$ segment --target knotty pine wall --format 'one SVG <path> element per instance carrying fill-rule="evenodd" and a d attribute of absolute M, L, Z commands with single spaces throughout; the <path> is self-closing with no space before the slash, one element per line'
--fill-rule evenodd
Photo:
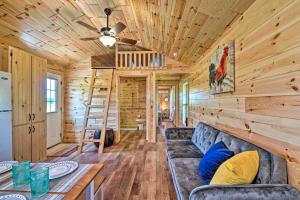
<path fill-rule="evenodd" d="M 258 0 L 236 21 L 192 67 L 194 73 L 181 81 L 188 80 L 190 93 L 189 122 L 191 126 L 196 126 L 199 121 L 203 121 L 218 128 L 229 132 L 279 154 L 287 158 L 289 171 L 289 182 L 300 188 L 300 74 L 300 1 L 276 0 Z M 218 46 L 230 40 L 235 40 L 235 92 L 216 95 L 209 95 L 208 74 L 209 59 Z"/>
<path fill-rule="evenodd" d="M 136 120 L 138 115 L 140 115 L 142 119 L 146 119 L 146 78 L 142 77 L 121 77 L 120 80 L 120 96 L 119 100 L 120 104 L 120 128 L 137 128 L 137 124 Z"/>
<path fill-rule="evenodd" d="M 9 71 L 8 67 L 9 69 L 9 53 L 8 46 L 0 45 L 0 71 L 4 71 L 7 72 Z"/>
<path fill-rule="evenodd" d="M 91 65 L 91 59 L 87 59 L 80 62 L 72 65 L 65 68 L 64 79 L 63 83 L 64 85 L 64 129 L 63 140 L 66 142 L 78 142 L 80 137 L 80 131 L 82 131 L 84 116 L 87 100 L 92 72 Z M 109 110 L 108 117 L 108 127 L 111 128 L 116 129 L 116 109 L 115 94 L 116 96 L 115 80 L 113 80 L 113 85 L 110 98 Z M 97 76 L 108 76 L 108 70 L 102 69 L 98 71 Z M 104 82 L 101 83 L 105 84 Z"/>

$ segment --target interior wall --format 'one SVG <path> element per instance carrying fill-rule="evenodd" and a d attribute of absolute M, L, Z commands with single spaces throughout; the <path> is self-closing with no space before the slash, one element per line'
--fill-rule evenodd
<path fill-rule="evenodd" d="M 123 128 L 132 128 L 136 129 L 137 128 L 137 124 L 136 119 L 139 114 L 141 119 L 146 119 L 146 78 L 142 77 L 121 77 L 120 80 L 120 100 L 119 98 L 120 104 L 120 127 Z"/>
<path fill-rule="evenodd" d="M 300 158 L 300 58 L 300 36 L 299 32 L 300 26 L 300 1 L 274 0 L 275 1 L 258 0 L 243 14 L 199 60 L 192 67 L 193 74 L 185 78 L 189 83 L 189 121 L 192 126 L 196 126 L 199 121 L 203 121 L 214 126 L 250 141 L 262 147 L 277 153 L 287 158 L 289 171 L 289 182 L 299 188 L 300 170 L 299 164 Z M 219 46 L 231 40 L 235 40 L 235 91 L 231 93 L 226 93 L 215 95 L 209 93 L 208 75 L 209 59 Z"/>
<path fill-rule="evenodd" d="M 80 137 L 80 133 L 82 130 L 84 117 L 88 95 L 92 72 L 91 65 L 91 59 L 87 59 L 73 65 L 65 67 L 64 80 L 64 125 L 63 140 L 66 142 L 79 142 Z M 116 96 L 115 77 L 113 81 L 109 107 L 108 118 L 108 123 L 107 127 L 116 130 L 116 107 L 115 94 Z M 97 75 L 104 77 L 108 76 L 109 71 L 104 69 L 99 70 Z M 107 84 L 104 81 L 103 84 Z"/>
<path fill-rule="evenodd" d="M 0 45 L 0 71 L 4 71 L 7 72 L 9 71 L 9 53 L 8 46 Z"/>

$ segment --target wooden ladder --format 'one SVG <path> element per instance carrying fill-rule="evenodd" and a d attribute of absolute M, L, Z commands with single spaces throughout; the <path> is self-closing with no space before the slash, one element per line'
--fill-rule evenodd
<path fill-rule="evenodd" d="M 97 76 L 97 70 L 98 69 L 93 69 L 89 92 L 84 119 L 83 129 L 82 129 L 80 142 L 78 150 L 80 153 L 82 152 L 84 143 L 95 142 L 99 142 L 98 154 L 99 153 L 103 153 L 105 137 L 106 133 L 107 122 L 109 106 L 111 90 L 112 83 L 113 79 L 114 69 L 105 69 L 110 71 L 109 77 L 101 77 Z M 101 130 L 101 134 L 100 139 L 86 138 L 86 135 L 87 131 L 95 131 L 97 130 Z M 92 119 L 96 120 L 98 119 L 102 119 L 103 117 L 103 123 L 98 125 L 90 126 L 89 125 L 89 120 Z M 107 86 L 99 85 L 96 84 L 96 79 L 106 78 L 108 80 L 108 84 Z M 104 104 L 102 105 L 98 105 L 92 104 L 93 97 L 94 98 L 104 98 Z M 94 95 L 94 90 L 97 89 L 103 89 L 101 88 L 106 88 L 106 94 L 104 95 Z M 90 115 L 90 111 L 95 108 L 102 109 L 103 109 L 103 111 L 96 115 Z"/>

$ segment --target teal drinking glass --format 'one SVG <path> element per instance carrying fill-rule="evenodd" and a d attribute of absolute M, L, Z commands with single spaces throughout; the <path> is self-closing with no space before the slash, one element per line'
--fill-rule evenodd
<path fill-rule="evenodd" d="M 42 196 L 48 192 L 49 190 L 49 168 L 38 168 L 40 169 L 33 170 L 31 171 L 30 182 L 31 192 L 32 198 L 37 198 Z"/>
<path fill-rule="evenodd" d="M 20 162 L 13 164 L 12 168 L 13 186 L 17 188 L 20 187 L 27 185 L 30 183 L 30 161 L 23 161 L 25 162 Z"/>

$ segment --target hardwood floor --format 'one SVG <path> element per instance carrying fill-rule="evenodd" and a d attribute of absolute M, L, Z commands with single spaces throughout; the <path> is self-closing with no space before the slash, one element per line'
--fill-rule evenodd
<path fill-rule="evenodd" d="M 105 148 L 105 153 L 101 155 L 97 154 L 97 150 L 92 144 L 84 146 L 84 153 L 80 154 L 75 152 L 67 156 L 62 155 L 60 156 L 48 157 L 48 162 L 53 162 L 63 160 L 75 160 L 81 163 L 104 163 L 104 168 L 100 175 L 106 176 L 106 179 L 103 185 L 104 193 L 104 199 L 109 200 L 124 200 L 128 199 L 137 200 L 158 200 L 177 199 L 167 161 L 165 149 L 162 134 L 158 131 L 158 142 L 154 144 L 145 142 L 145 133 L 137 131 L 125 131 L 121 133 L 121 142 L 118 144 L 108 148 Z"/>

